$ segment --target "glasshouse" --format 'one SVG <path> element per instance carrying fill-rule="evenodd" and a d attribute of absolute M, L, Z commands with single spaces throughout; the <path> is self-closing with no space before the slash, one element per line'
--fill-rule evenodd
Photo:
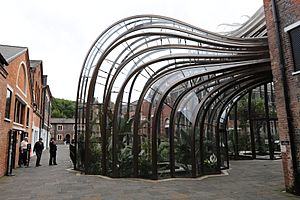
<path fill-rule="evenodd" d="M 97 174 L 112 177 L 136 177 L 152 179 L 160 179 L 178 177 L 197 177 L 205 175 L 221 173 L 222 169 L 229 168 L 229 159 L 280 159 L 280 149 L 278 149 L 278 140 L 276 110 L 274 101 L 272 77 L 265 18 L 262 8 L 236 30 L 224 33 L 216 33 L 207 31 L 175 19 L 154 15 L 142 15 L 125 18 L 108 27 L 95 41 L 88 52 L 81 71 L 78 86 L 76 112 L 76 130 L 75 143 L 72 149 L 74 168 L 88 174 Z"/>

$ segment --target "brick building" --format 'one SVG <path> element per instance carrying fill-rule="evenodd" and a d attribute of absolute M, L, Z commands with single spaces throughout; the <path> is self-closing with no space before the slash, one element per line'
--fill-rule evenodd
<path fill-rule="evenodd" d="M 4 57 L 3 57 L 1 53 L 0 54 L 0 88 L 6 88 L 7 83 L 6 85 L 7 80 L 6 79 L 8 74 L 6 69 L 5 68 L 8 64 Z M 7 134 L 0 134 L 0 151 L 2 152 L 6 152 L 8 147 L 8 143 L 6 142 L 4 142 L 8 140 Z M 0 174 L 3 175 L 6 170 L 6 154 L 2 153 L 0 155 Z M 4 133 L 5 129 L 4 124 L 5 123 L 3 119 L 4 119 L 4 113 L 2 108 L 0 111 L 0 133 Z M 6 104 L 5 103 L 6 90 L 2 89 L 0 89 L 0 102 L 1 106 Z"/>
<path fill-rule="evenodd" d="M 47 84 L 47 76 L 43 74 L 43 64 L 41 60 L 31 60 L 30 63 L 30 67 L 33 96 L 34 101 L 33 106 L 35 111 L 33 116 L 32 135 L 32 143 L 33 143 L 38 140 L 39 136 L 40 137 L 44 138 L 44 142 L 47 147 L 48 147 L 49 142 L 50 124 L 49 118 L 50 120 L 50 112 L 52 95 L 49 87 Z"/>
<path fill-rule="evenodd" d="M 300 83 L 300 11 L 300 0 L 264 0 L 264 4 L 267 26 L 269 45 L 275 91 L 277 112 L 279 123 L 279 133 L 281 144 L 282 159 L 283 165 L 285 185 L 287 190 L 300 195 Z"/>
<path fill-rule="evenodd" d="M 63 144 L 65 140 L 67 142 L 65 143 L 70 143 L 73 138 L 74 140 L 75 130 L 75 119 L 71 118 L 52 118 L 50 119 L 51 127 L 51 137 L 55 138 L 58 144 Z"/>
<path fill-rule="evenodd" d="M 40 113 L 46 113 L 42 93 L 47 91 L 47 89 L 43 90 L 43 88 L 48 88 L 48 95 L 51 95 L 49 88 L 42 79 L 34 81 L 33 77 L 39 72 L 34 72 L 31 67 L 32 63 L 29 58 L 28 48 L 14 46 L 0 45 L 1 63 L 0 94 L 0 149 L 2 153 L 0 155 L 0 176 L 2 176 L 18 166 L 19 156 L 19 149 L 21 141 L 25 136 L 29 138 L 29 143 L 33 144 L 36 140 L 37 137 L 43 136 L 45 139 L 50 137 L 46 134 L 42 134 L 44 128 L 39 121 L 44 116 Z M 33 87 L 35 83 L 39 87 L 37 88 Z M 39 92 L 41 96 L 37 98 Z M 38 129 L 38 133 L 34 131 Z"/>

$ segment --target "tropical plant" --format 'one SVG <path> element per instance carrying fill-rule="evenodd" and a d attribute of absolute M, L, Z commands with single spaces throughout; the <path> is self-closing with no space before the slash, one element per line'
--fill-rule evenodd
<path fill-rule="evenodd" d="M 158 147 L 158 158 L 159 162 L 169 161 L 169 142 L 167 138 L 163 137 L 160 139 L 160 143 Z"/>
<path fill-rule="evenodd" d="M 145 178 L 149 178 L 151 174 L 152 166 L 151 159 L 150 150 L 149 146 L 147 142 L 142 142 L 141 146 L 141 150 L 139 154 L 139 171 L 140 176 Z"/>
<path fill-rule="evenodd" d="M 122 148 L 119 154 L 119 160 L 118 158 L 119 164 L 119 172 L 121 177 L 129 177 L 131 176 L 133 171 L 132 170 L 133 163 L 132 146 L 130 145 L 124 145 L 126 146 Z"/>
<path fill-rule="evenodd" d="M 180 129 L 180 137 L 176 137 L 175 140 L 176 140 L 175 145 L 175 152 L 176 150 L 175 156 L 176 160 L 179 164 L 183 166 L 186 171 L 190 171 L 189 167 L 188 166 L 192 163 L 191 144 L 191 139 L 190 134 L 186 131 L 182 129 Z"/>
<path fill-rule="evenodd" d="M 100 138 L 94 137 L 90 139 L 89 144 L 89 161 L 85 167 L 86 173 L 91 174 L 100 174 L 101 172 L 101 163 L 100 159 L 102 155 L 100 142 Z"/>

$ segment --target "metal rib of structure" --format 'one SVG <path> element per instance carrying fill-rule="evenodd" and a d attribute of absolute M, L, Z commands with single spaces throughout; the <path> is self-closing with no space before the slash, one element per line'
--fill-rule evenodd
<path fill-rule="evenodd" d="M 272 82 L 268 47 L 263 9 L 261 9 L 251 18 L 237 30 L 225 35 L 210 32 L 171 18 L 153 15 L 143 15 L 126 18 L 108 27 L 96 40 L 86 56 L 79 80 L 77 97 L 76 130 L 76 157 L 75 168 L 84 171 L 88 174 L 100 174 L 113 177 L 142 177 L 156 179 L 164 177 L 195 177 L 208 174 L 212 171 L 219 172 L 226 164 L 225 154 L 222 150 L 224 137 L 225 119 L 235 102 L 254 88 Z M 211 165 L 209 170 L 206 165 Z"/>

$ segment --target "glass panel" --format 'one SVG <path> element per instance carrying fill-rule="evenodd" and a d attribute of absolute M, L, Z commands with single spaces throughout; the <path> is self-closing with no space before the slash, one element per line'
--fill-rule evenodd
<path fill-rule="evenodd" d="M 10 113 L 11 101 L 12 91 L 8 89 L 7 88 L 6 101 L 5 114 L 5 118 L 10 119 Z"/>
<path fill-rule="evenodd" d="M 142 117 L 139 129 L 139 136 L 140 140 L 139 142 L 140 146 L 140 150 L 138 156 L 138 160 L 139 176 L 143 178 L 150 178 L 152 173 L 152 162 L 151 151 L 152 143 L 150 131 L 150 124 L 148 120 L 144 117 L 142 115 Z"/>
<path fill-rule="evenodd" d="M 239 156 L 252 158 L 251 142 L 250 129 L 249 121 L 248 120 L 246 121 L 240 121 L 239 127 L 238 140 L 239 140 L 238 143 Z"/>
<path fill-rule="evenodd" d="M 133 162 L 132 147 L 133 143 L 132 125 L 133 119 L 129 118 L 128 114 L 126 114 L 121 116 L 119 124 L 118 143 L 118 165 L 117 165 L 120 177 L 130 177 L 133 173 Z"/>
<path fill-rule="evenodd" d="M 92 109 L 90 125 L 90 133 L 88 134 L 90 137 L 85 139 L 89 139 L 88 140 L 89 147 L 88 145 L 89 151 L 88 158 L 87 158 L 89 162 L 85 168 L 87 173 L 94 174 L 101 174 L 101 169 L 102 171 L 101 164 L 101 156 L 102 152 L 101 145 L 101 136 L 100 127 L 102 108 L 102 104 L 98 104 L 97 102 L 94 102 L 93 106 L 92 104 Z M 83 139 L 81 135 L 80 134 L 80 139 Z M 83 144 L 83 148 L 84 146 L 86 144 Z"/>
<path fill-rule="evenodd" d="M 278 120 L 274 121 L 270 121 L 271 131 L 271 132 L 273 139 L 274 154 L 274 158 L 277 159 L 281 158 L 281 154 L 280 143 L 278 129 Z"/>
<path fill-rule="evenodd" d="M 253 121 L 255 140 L 256 154 L 256 158 L 258 158 L 269 159 L 269 147 L 267 131 L 267 125 L 266 121 L 260 120 L 255 120 Z"/>
<path fill-rule="evenodd" d="M 106 120 L 106 128 L 105 126 L 106 132 L 106 138 L 104 138 L 106 145 L 106 162 L 107 174 L 108 176 L 112 176 L 113 174 L 113 164 L 112 160 L 113 156 L 112 136 L 113 116 L 111 108 L 109 106 L 108 111 L 107 118 L 102 120 Z"/>
<path fill-rule="evenodd" d="M 192 143 L 191 133 L 192 131 L 191 127 L 191 123 L 185 116 L 182 112 L 178 112 L 177 115 L 177 119 L 175 132 L 174 139 L 174 143 L 175 165 L 175 176 L 178 177 L 191 177 L 192 175 L 192 155 L 191 151 Z"/>
<path fill-rule="evenodd" d="M 203 164 L 203 168 L 204 174 L 213 174 L 217 172 L 218 171 L 217 166 L 217 156 L 216 141 L 215 132 L 213 131 L 213 127 L 210 125 L 206 125 L 205 128 L 206 129 L 203 140 L 203 146 L 204 154 L 203 152 L 204 157 Z"/>
<path fill-rule="evenodd" d="M 300 35 L 300 26 L 299 26 L 289 31 L 289 32 L 293 54 L 294 63 L 295 67 L 295 71 L 299 71 L 300 69 L 300 60 L 299 56 L 300 52 L 300 39 L 299 41 Z"/>
<path fill-rule="evenodd" d="M 26 114 L 27 112 L 26 117 L 26 126 L 29 126 L 29 121 L 30 111 L 29 107 L 27 107 L 27 111 Z"/>
<path fill-rule="evenodd" d="M 228 165 L 227 154 L 226 144 L 227 142 L 226 132 L 222 130 L 221 129 L 219 134 L 220 136 L 220 164 L 221 169 L 225 169 L 230 167 Z"/>

